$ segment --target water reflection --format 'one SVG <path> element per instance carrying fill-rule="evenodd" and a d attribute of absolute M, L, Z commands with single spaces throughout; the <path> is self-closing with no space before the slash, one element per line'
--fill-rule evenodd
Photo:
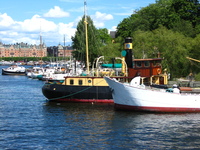
<path fill-rule="evenodd" d="M 194 148 L 200 144 L 199 140 L 200 136 L 198 134 L 200 130 L 199 124 L 200 122 L 200 114 L 153 114 L 122 112 L 116 112 L 114 116 L 113 124 L 112 124 L 114 132 L 121 133 L 121 136 L 118 136 L 118 141 L 125 139 L 131 140 L 126 142 L 125 141 L 126 145 L 131 145 L 138 148 L 145 148 L 149 147 L 151 149 L 160 149 Z"/>
<path fill-rule="evenodd" d="M 79 147 L 84 149 L 92 146 L 93 148 L 97 148 L 108 147 L 107 143 L 105 141 L 110 138 L 108 137 L 110 136 L 105 136 L 113 130 L 110 127 L 111 121 L 114 113 L 113 109 L 113 105 L 107 104 L 95 104 L 63 103 L 46 103 L 46 105 L 44 108 L 44 114 L 46 118 L 46 120 L 45 125 L 47 121 L 52 126 L 57 126 L 57 130 L 56 133 L 60 133 L 60 135 L 65 141 L 67 148 L 75 148 Z M 53 118 L 51 117 L 54 116 Z M 107 145 L 105 146 L 102 145 Z"/>
<path fill-rule="evenodd" d="M 49 124 L 57 126 L 57 133 L 59 133 L 58 131 L 60 128 L 60 136 L 69 144 L 66 148 L 77 148 L 75 147 L 84 148 L 93 147 L 93 148 L 124 149 L 148 149 L 182 149 L 186 148 L 189 149 L 197 147 L 199 143 L 200 144 L 199 140 L 200 136 L 198 134 L 200 130 L 199 124 L 200 122 L 200 114 L 152 114 L 131 112 L 115 111 L 113 105 L 105 105 L 79 104 L 47 103 L 44 108 L 45 112 L 44 114 L 47 122 L 52 122 Z M 48 115 L 51 116 L 48 119 Z"/>

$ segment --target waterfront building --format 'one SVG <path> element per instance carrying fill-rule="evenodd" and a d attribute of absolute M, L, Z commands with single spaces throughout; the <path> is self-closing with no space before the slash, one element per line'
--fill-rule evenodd
<path fill-rule="evenodd" d="M 73 51 L 72 47 L 68 46 L 63 46 L 59 44 L 58 47 L 58 57 L 70 57 L 72 55 L 72 51 Z"/>
<path fill-rule="evenodd" d="M 72 51 L 74 51 L 72 47 L 70 46 L 64 46 L 60 44 L 57 46 L 52 46 L 47 48 L 47 51 L 49 56 L 60 57 L 71 57 L 72 55 Z"/>
<path fill-rule="evenodd" d="M 22 43 L 10 44 L 3 44 L 1 41 L 0 43 L 0 56 L 1 58 L 6 57 L 46 57 L 47 55 L 47 48 L 45 44 L 41 44 L 37 45 L 36 44 L 32 45 L 26 43 L 20 42 Z"/>

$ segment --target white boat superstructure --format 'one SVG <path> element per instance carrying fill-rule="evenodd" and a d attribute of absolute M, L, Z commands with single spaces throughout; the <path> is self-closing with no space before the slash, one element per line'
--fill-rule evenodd
<path fill-rule="evenodd" d="M 10 67 L 6 68 L 2 68 L 2 75 L 25 75 L 26 69 L 25 67 L 16 65 L 11 65 Z"/>
<path fill-rule="evenodd" d="M 43 75 L 44 71 L 44 68 L 40 67 L 35 67 L 31 72 L 31 78 L 33 79 L 37 79 L 38 74 L 39 75 Z"/>
<path fill-rule="evenodd" d="M 146 86 L 138 84 L 139 80 L 138 76 L 137 79 L 133 79 L 133 81 L 129 84 L 125 83 L 121 83 L 114 79 L 108 78 L 110 77 L 105 77 L 105 79 L 109 85 L 109 86 L 112 90 L 112 93 L 116 109 L 131 110 L 141 111 L 162 112 L 200 112 L 200 95 L 198 94 L 186 93 L 175 92 L 171 93 L 164 89 L 153 88 Z M 178 91 L 177 88 L 176 91 Z"/>

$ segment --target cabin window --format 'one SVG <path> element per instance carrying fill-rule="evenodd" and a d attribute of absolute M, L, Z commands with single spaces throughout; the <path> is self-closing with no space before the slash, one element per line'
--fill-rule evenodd
<path fill-rule="evenodd" d="M 74 84 L 74 80 L 72 78 L 70 81 L 70 85 L 73 85 Z"/>
<path fill-rule="evenodd" d="M 135 62 L 133 60 L 133 68 L 135 68 Z"/>
<path fill-rule="evenodd" d="M 161 61 L 160 61 L 156 60 L 158 61 L 153 61 L 153 66 L 161 66 Z"/>
<path fill-rule="evenodd" d="M 84 81 L 80 80 L 78 81 L 79 85 L 82 85 L 84 83 L 82 82 Z"/>
<path fill-rule="evenodd" d="M 88 83 L 91 83 L 91 80 L 88 80 Z"/>
<path fill-rule="evenodd" d="M 138 67 L 142 67 L 142 62 L 138 61 L 137 63 L 136 61 L 136 66 Z"/>
<path fill-rule="evenodd" d="M 153 66 L 156 66 L 156 61 L 153 61 Z"/>
<path fill-rule="evenodd" d="M 148 61 L 144 61 L 144 65 L 145 67 L 149 67 L 150 66 L 150 62 Z"/>
<path fill-rule="evenodd" d="M 157 66 L 161 66 L 161 61 L 157 61 L 156 65 L 157 63 Z"/>

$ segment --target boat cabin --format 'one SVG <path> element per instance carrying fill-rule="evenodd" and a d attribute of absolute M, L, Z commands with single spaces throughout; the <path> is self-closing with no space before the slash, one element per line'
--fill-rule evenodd
<path fill-rule="evenodd" d="M 128 68 L 128 76 L 130 77 L 134 77 L 138 76 L 145 77 L 144 79 L 144 83 L 149 84 L 167 84 L 167 75 L 165 71 L 163 74 L 161 64 L 162 58 L 152 58 L 150 59 L 134 59 L 133 62 L 133 68 Z"/>
<path fill-rule="evenodd" d="M 65 77 L 65 79 L 63 83 L 61 84 L 65 85 L 78 86 L 98 86 L 96 85 L 101 86 L 108 86 L 108 85 L 104 78 L 100 77 L 89 77 L 79 76 L 77 77 Z"/>

